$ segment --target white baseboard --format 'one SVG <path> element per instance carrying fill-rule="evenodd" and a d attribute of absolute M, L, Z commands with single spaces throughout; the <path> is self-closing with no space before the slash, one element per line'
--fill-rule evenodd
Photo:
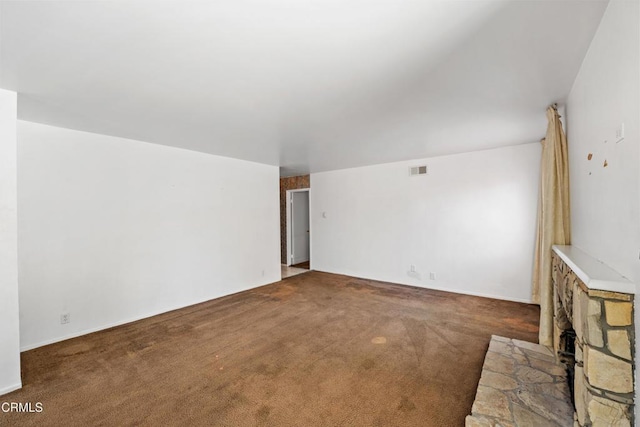
<path fill-rule="evenodd" d="M 23 352 L 47 345 L 85 335 L 103 330 L 137 321 L 158 315 L 215 299 L 263 286 L 270 283 L 260 285 L 247 287 L 231 293 L 200 301 L 195 301 L 186 305 L 144 314 L 137 316 L 87 329 L 35 343 L 21 346 L 20 351 Z M 372 280 L 402 285 L 422 288 L 467 295 L 531 304 L 531 300 L 479 292 L 475 292 L 445 287 L 431 286 L 428 287 L 412 283 L 400 283 L 378 278 L 368 277 L 340 272 L 324 271 L 333 274 L 338 274 L 361 278 L 367 280 Z M 7 390 L 6 393 L 14 390 Z M 17 388 L 21 388 L 20 384 Z M 0 395 L 2 391 L 0 388 Z"/>
<path fill-rule="evenodd" d="M 22 352 L 63 341 L 85 335 L 107 329 L 114 327 L 123 325 L 172 311 L 178 309 L 186 307 L 193 304 L 190 304 L 186 306 L 174 308 L 164 311 L 153 312 L 119 321 L 108 323 L 92 328 L 85 329 L 61 336 L 24 346 L 21 346 L 20 351 Z"/>
<path fill-rule="evenodd" d="M 2 388 L 0 388 L 0 395 L 2 395 L 7 394 L 11 392 L 22 388 L 22 383 L 20 382 L 16 383 L 18 384 L 13 384 L 13 385 Z"/>
<path fill-rule="evenodd" d="M 443 287 L 429 287 L 424 289 L 430 289 L 460 294 L 501 300 L 516 302 L 529 304 L 533 304 L 533 301 L 531 299 L 527 299 L 514 297 L 506 297 L 501 295 L 497 295 L 479 292 L 475 292 L 463 290 L 454 289 Z"/>
<path fill-rule="evenodd" d="M 22 352 L 74 338 L 114 327 L 120 326 L 155 316 L 184 308 L 231 295 L 264 286 L 276 282 L 268 282 L 270 283 L 261 284 L 239 289 L 230 293 L 217 296 L 199 301 L 194 301 L 187 304 L 160 310 L 105 324 L 90 328 L 85 329 L 61 336 L 56 337 L 35 343 L 25 345 L 20 347 L 20 351 Z"/>
<path fill-rule="evenodd" d="M 429 283 L 429 286 L 425 286 L 421 283 L 407 282 L 400 282 L 383 278 L 368 277 L 361 275 L 335 271 L 319 270 L 315 269 L 314 271 L 326 272 L 327 273 L 344 275 L 367 280 L 371 280 L 381 282 L 385 282 L 405 286 L 448 292 L 465 295 L 475 296 L 494 299 L 516 302 L 529 304 L 533 304 L 533 300 L 529 299 L 479 292 L 464 290 L 441 286 L 435 286 Z"/>

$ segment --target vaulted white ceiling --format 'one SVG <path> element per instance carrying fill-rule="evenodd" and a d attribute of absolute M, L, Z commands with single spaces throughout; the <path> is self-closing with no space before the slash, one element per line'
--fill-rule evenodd
<path fill-rule="evenodd" d="M 0 87 L 19 92 L 19 118 L 69 128 L 130 138 L 280 166 L 284 175 L 313 172 L 533 142 L 544 136 L 546 105 L 564 101 L 608 2 L 604 1 L 578 1 L 294 0 L 142 1 L 1 1 L 0 6 Z"/>

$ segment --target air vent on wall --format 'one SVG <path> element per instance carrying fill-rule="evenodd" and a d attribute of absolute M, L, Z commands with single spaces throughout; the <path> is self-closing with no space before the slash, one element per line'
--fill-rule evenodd
<path fill-rule="evenodd" d="M 411 176 L 426 175 L 427 173 L 427 167 L 428 166 L 424 165 L 422 166 L 418 166 L 410 167 L 409 170 L 409 175 Z"/>

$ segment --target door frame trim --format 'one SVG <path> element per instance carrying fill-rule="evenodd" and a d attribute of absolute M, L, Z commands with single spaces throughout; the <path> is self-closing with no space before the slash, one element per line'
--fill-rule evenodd
<path fill-rule="evenodd" d="M 292 220 L 292 193 L 305 192 L 309 192 L 309 200 L 310 201 L 310 188 L 305 188 L 303 189 L 298 189 L 286 190 L 286 235 L 287 233 L 286 240 L 287 247 L 286 254 L 287 254 L 286 265 L 288 266 L 292 265 L 293 252 L 293 243 Z M 311 263 L 311 212 L 310 207 L 309 210 L 309 224 L 310 230 L 309 245 L 309 249 L 310 265 Z M 309 206 L 312 204 L 309 202 Z"/>

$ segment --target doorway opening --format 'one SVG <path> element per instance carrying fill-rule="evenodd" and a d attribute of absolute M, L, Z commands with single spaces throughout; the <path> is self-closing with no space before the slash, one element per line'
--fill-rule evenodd
<path fill-rule="evenodd" d="M 309 189 L 286 190 L 286 216 L 287 232 L 286 275 L 283 273 L 283 278 L 310 270 L 310 241 L 311 237 L 310 228 Z"/>

